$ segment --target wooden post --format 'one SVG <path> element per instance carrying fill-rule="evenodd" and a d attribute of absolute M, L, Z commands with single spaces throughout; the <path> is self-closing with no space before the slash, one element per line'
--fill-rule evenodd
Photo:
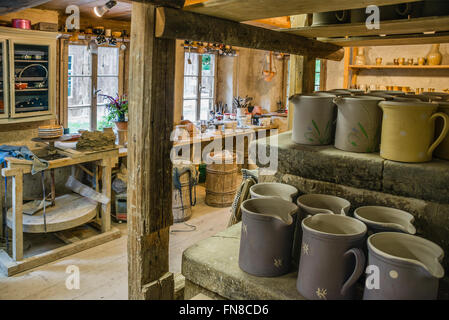
<path fill-rule="evenodd" d="M 19 170 L 12 178 L 12 243 L 12 256 L 13 260 L 17 261 L 23 259 L 23 223 L 22 225 L 23 217 L 23 173 Z"/>
<path fill-rule="evenodd" d="M 173 128 L 174 106 L 175 40 L 155 38 L 155 23 L 156 7 L 148 3 L 133 2 L 131 32 L 129 107 L 129 131 L 128 154 L 129 171 L 127 212 L 128 216 L 128 271 L 129 299 L 173 299 L 174 289 L 173 274 L 169 273 L 169 228 L 173 221 L 171 209 L 172 193 L 172 164 L 170 160 L 171 145 L 170 134 Z"/>
<path fill-rule="evenodd" d="M 102 193 L 111 200 L 106 204 L 101 204 L 101 231 L 104 232 L 110 231 L 111 227 L 111 203 L 112 199 L 111 194 L 112 167 L 111 159 L 103 160 L 101 164 L 102 172 L 101 183 L 102 181 Z"/>

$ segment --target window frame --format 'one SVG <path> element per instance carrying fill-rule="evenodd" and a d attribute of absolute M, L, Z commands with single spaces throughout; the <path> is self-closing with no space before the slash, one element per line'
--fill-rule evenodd
<path fill-rule="evenodd" d="M 182 99 L 183 103 L 182 108 L 182 116 L 184 120 L 184 107 L 185 101 L 195 101 L 195 117 L 194 121 L 201 121 L 201 100 L 212 100 L 213 105 L 216 101 L 217 87 L 217 81 L 218 59 L 218 54 L 214 52 L 210 53 L 199 53 L 195 50 L 190 52 L 197 55 L 198 63 L 198 75 L 185 75 L 185 67 L 188 60 L 186 58 L 189 53 L 186 49 L 184 53 L 183 76 L 183 95 Z M 202 76 L 202 55 L 214 55 L 214 76 Z M 201 87 L 203 77 L 208 78 L 213 78 L 214 83 L 213 86 L 213 92 L 212 97 L 202 98 L 201 93 L 202 85 Z M 197 88 L 195 98 L 185 98 L 185 90 L 186 78 L 196 78 Z"/>

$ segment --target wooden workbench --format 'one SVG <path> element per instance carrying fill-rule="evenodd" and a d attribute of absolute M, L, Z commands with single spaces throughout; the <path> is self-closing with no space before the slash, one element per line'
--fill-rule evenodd
<path fill-rule="evenodd" d="M 7 167 L 2 169 L 1 173 L 3 177 L 12 177 L 12 207 L 9 214 L 9 225 L 12 231 L 12 253 L 11 257 L 5 250 L 0 250 L 0 269 L 9 276 L 56 260 L 75 253 L 104 243 L 120 237 L 120 230 L 111 227 L 111 201 L 107 204 L 94 204 L 99 214 L 92 213 L 88 198 L 73 196 L 69 200 L 75 205 L 77 210 L 85 210 L 85 215 L 80 214 L 69 205 L 65 207 L 75 211 L 71 214 L 65 213 L 69 219 L 63 222 L 60 214 L 57 219 L 49 219 L 48 231 L 58 231 L 67 228 L 71 228 L 84 223 L 95 220 L 101 227 L 101 233 L 86 239 L 77 241 L 66 245 L 28 258 L 24 258 L 23 251 L 23 232 L 41 232 L 42 228 L 35 225 L 36 216 L 26 216 L 24 228 L 23 205 L 23 175 L 31 172 L 31 161 L 12 158 L 6 158 Z M 102 183 L 102 193 L 111 200 L 111 173 L 119 158 L 119 148 L 110 149 L 108 150 L 83 152 L 69 149 L 57 151 L 67 157 L 49 161 L 49 167 L 45 170 L 76 165 L 89 162 L 94 162 L 101 173 L 101 177 L 97 177 Z M 60 210 L 55 214 L 64 213 L 64 209 L 57 205 L 49 210 Z M 62 196 L 59 201 L 68 201 L 67 197 Z"/>

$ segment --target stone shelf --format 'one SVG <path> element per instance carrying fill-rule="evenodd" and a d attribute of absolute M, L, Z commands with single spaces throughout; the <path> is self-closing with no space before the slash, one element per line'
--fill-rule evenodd
<path fill-rule="evenodd" d="M 377 154 L 368 154 L 347 152 L 336 149 L 332 146 L 311 146 L 299 145 L 291 141 L 291 132 L 279 134 L 277 143 L 279 158 L 278 173 L 299 176 L 304 178 L 328 182 L 358 188 L 381 192 L 389 194 L 449 204 L 449 161 L 435 159 L 431 162 L 425 163 L 403 163 L 386 160 L 382 158 Z M 263 139 L 252 142 L 260 146 L 267 146 L 267 140 Z"/>

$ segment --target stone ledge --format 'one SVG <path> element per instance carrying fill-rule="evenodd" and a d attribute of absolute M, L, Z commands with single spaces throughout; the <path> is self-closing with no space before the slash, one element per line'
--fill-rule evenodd
<path fill-rule="evenodd" d="M 435 159 L 431 162 L 416 164 L 396 162 L 382 159 L 378 154 L 368 154 L 347 152 L 336 149 L 332 146 L 313 146 L 299 145 L 291 141 L 291 132 L 287 132 L 278 135 L 278 173 L 289 174 L 315 180 L 323 181 L 358 188 L 388 193 L 408 197 L 444 203 L 449 203 L 449 161 Z M 268 138 L 252 141 L 252 145 L 261 146 L 269 146 Z"/>
<path fill-rule="evenodd" d="M 238 258 L 240 242 L 241 222 L 216 235 L 201 241 L 184 251 L 182 265 L 182 273 L 187 280 L 200 287 L 227 299 L 248 300 L 303 300 L 304 298 L 297 292 L 296 285 L 297 272 L 292 272 L 284 276 L 272 278 L 260 277 L 256 277 L 248 274 L 241 270 L 238 265 Z"/>

